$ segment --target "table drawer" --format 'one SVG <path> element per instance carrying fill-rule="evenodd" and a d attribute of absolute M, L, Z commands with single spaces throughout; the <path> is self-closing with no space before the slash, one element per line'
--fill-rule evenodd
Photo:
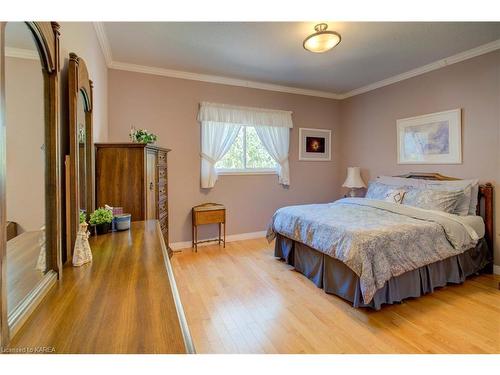
<path fill-rule="evenodd" d="M 195 225 L 205 224 L 218 223 L 225 222 L 225 210 L 213 210 L 211 211 L 199 211 L 194 213 L 194 219 Z"/>

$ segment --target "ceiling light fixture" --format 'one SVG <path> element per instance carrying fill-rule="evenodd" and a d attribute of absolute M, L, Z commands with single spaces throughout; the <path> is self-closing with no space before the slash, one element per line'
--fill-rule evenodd
<path fill-rule="evenodd" d="M 325 23 L 321 23 L 314 26 L 314 30 L 315 28 L 316 32 L 310 35 L 304 40 L 303 45 L 304 49 L 316 53 L 321 53 L 326 52 L 330 50 L 340 43 L 342 37 L 337 33 L 333 31 L 327 31 L 328 25 Z"/>

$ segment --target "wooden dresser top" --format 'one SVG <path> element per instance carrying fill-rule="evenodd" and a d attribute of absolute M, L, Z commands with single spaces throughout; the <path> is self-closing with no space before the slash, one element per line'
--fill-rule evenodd
<path fill-rule="evenodd" d="M 194 351 L 178 296 L 173 275 L 161 234 L 161 230 L 156 220 L 132 222 L 130 231 L 117 232 L 90 238 L 93 257 L 93 263 L 79 267 L 65 266 L 63 279 L 48 294 L 45 299 L 10 343 L 10 347 L 42 346 L 55 348 L 55 353 L 185 353 Z"/>
<path fill-rule="evenodd" d="M 153 144 L 149 144 L 130 142 L 126 142 L 124 143 L 94 143 L 94 147 L 98 149 L 99 148 L 147 148 L 167 152 L 171 151 L 171 149 L 161 147 Z"/>

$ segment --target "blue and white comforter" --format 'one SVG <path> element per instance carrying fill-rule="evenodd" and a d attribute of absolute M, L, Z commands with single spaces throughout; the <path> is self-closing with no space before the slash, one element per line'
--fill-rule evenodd
<path fill-rule="evenodd" d="M 424 209 L 382 201 L 363 198 L 346 198 L 327 204 L 316 204 L 284 207 L 276 211 L 268 228 L 267 239 L 272 241 L 277 233 L 306 245 L 343 262 L 359 276 L 364 303 L 370 303 L 376 291 L 384 286 L 386 281 L 403 273 L 461 253 L 475 246 L 479 239 L 475 230 L 458 216 L 438 211 Z"/>

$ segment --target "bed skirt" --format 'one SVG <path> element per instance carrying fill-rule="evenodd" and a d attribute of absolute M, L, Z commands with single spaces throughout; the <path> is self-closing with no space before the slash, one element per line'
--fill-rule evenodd
<path fill-rule="evenodd" d="M 369 304 L 363 303 L 359 281 L 359 277 L 348 267 L 343 263 L 308 246 L 278 234 L 275 243 L 275 256 L 283 260 L 308 278 L 318 287 L 323 289 L 327 293 L 336 295 L 352 303 L 353 307 L 368 307 L 379 310 L 383 304 L 391 304 L 398 303 L 407 298 L 416 297 L 433 292 L 435 288 L 442 287 L 449 283 L 459 284 L 464 282 L 467 277 L 481 271 L 491 263 L 492 255 L 484 238 L 480 240 L 476 247 L 458 255 L 427 265 L 392 278 L 385 283 L 384 287 L 378 290 Z"/>

